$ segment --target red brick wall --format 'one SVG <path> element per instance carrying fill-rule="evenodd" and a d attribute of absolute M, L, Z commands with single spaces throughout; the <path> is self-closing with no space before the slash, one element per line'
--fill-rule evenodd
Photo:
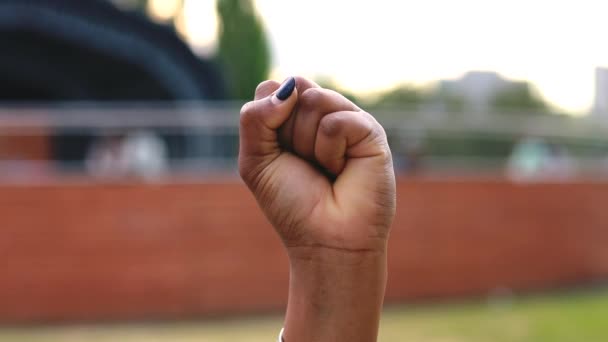
<path fill-rule="evenodd" d="M 0 130 L 0 160 L 48 160 L 50 153 L 50 147 L 47 131 L 41 128 L 30 132 L 29 135 L 6 135 Z"/>
<path fill-rule="evenodd" d="M 240 183 L 148 185 L 83 185 L 63 183 L 55 185 L 27 186 L 0 185 L 0 322 L 43 320 L 175 318 L 232 313 L 254 312 L 282 308 L 286 298 L 288 266 L 279 241 L 245 188 Z M 420 298 L 485 293 L 500 286 L 518 289 L 539 289 L 583 282 L 608 276 L 608 184 L 589 183 L 517 185 L 502 181 L 441 181 L 401 180 L 398 186 L 398 213 L 391 237 L 387 301 L 391 302 Z"/>
<path fill-rule="evenodd" d="M 390 243 L 390 280 L 388 286 L 388 299 L 406 299 L 422 297 L 437 297 L 461 294 L 482 294 L 500 287 L 531 290 L 560 286 L 608 277 L 608 184 L 581 183 L 577 184 L 537 184 L 519 185 L 503 181 L 473 181 L 446 182 L 400 182 L 399 187 L 399 209 Z"/>

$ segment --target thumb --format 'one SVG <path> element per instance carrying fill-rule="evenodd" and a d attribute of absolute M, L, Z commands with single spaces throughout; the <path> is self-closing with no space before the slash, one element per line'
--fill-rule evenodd
<path fill-rule="evenodd" d="M 263 98 L 246 103 L 241 110 L 240 116 L 239 135 L 240 139 L 239 148 L 239 171 L 246 182 L 252 170 L 261 170 L 269 163 L 281 153 L 278 137 L 278 129 L 290 116 L 297 102 L 297 97 L 296 82 L 295 78 L 290 77 L 272 94 Z"/>

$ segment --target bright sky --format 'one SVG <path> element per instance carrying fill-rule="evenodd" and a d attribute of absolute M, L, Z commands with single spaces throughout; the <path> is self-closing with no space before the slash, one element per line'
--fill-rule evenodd
<path fill-rule="evenodd" d="M 417 0 L 255 0 L 258 11 L 264 20 L 272 44 L 275 70 L 272 75 L 280 79 L 289 75 L 323 76 L 332 78 L 344 87 L 357 91 L 371 91 L 387 88 L 400 83 L 425 84 L 439 79 L 456 78 L 470 70 L 493 70 L 509 78 L 532 81 L 544 97 L 558 107 L 575 112 L 584 112 L 590 108 L 594 95 L 594 67 L 608 65 L 608 1 L 596 0 L 561 1 L 557 0 Z M 190 39 L 207 48 L 212 45 L 218 27 L 214 12 L 215 0 L 186 0 L 187 11 L 184 28 L 188 28 Z"/>

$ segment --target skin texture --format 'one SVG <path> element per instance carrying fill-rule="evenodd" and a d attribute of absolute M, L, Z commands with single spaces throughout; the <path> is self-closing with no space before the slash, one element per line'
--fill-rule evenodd
<path fill-rule="evenodd" d="M 390 151 L 384 130 L 373 117 L 336 92 L 321 88 L 313 82 L 297 76 L 295 91 L 283 102 L 274 95 L 281 85 L 273 81 L 263 82 L 256 88 L 254 100 L 244 105 L 241 111 L 239 169 L 241 176 L 256 198 L 260 207 L 276 230 L 286 247 L 290 262 L 290 285 L 284 337 L 286 342 L 311 341 L 376 341 L 386 279 L 386 244 L 395 209 L 395 182 Z"/>

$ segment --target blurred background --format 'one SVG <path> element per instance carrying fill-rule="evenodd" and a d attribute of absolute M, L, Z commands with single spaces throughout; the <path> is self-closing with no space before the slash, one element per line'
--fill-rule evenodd
<path fill-rule="evenodd" d="M 280 243 L 237 176 L 238 111 L 260 81 L 301 75 L 342 93 L 378 118 L 388 133 L 398 178 L 398 210 L 390 243 L 386 308 L 379 341 L 608 341 L 608 165 L 608 45 L 604 43 L 606 5 L 598 1 L 430 1 L 128 0 L 0 0 L 0 323 L 0 341 L 272 341 L 280 329 L 287 295 L 288 265 Z"/>

